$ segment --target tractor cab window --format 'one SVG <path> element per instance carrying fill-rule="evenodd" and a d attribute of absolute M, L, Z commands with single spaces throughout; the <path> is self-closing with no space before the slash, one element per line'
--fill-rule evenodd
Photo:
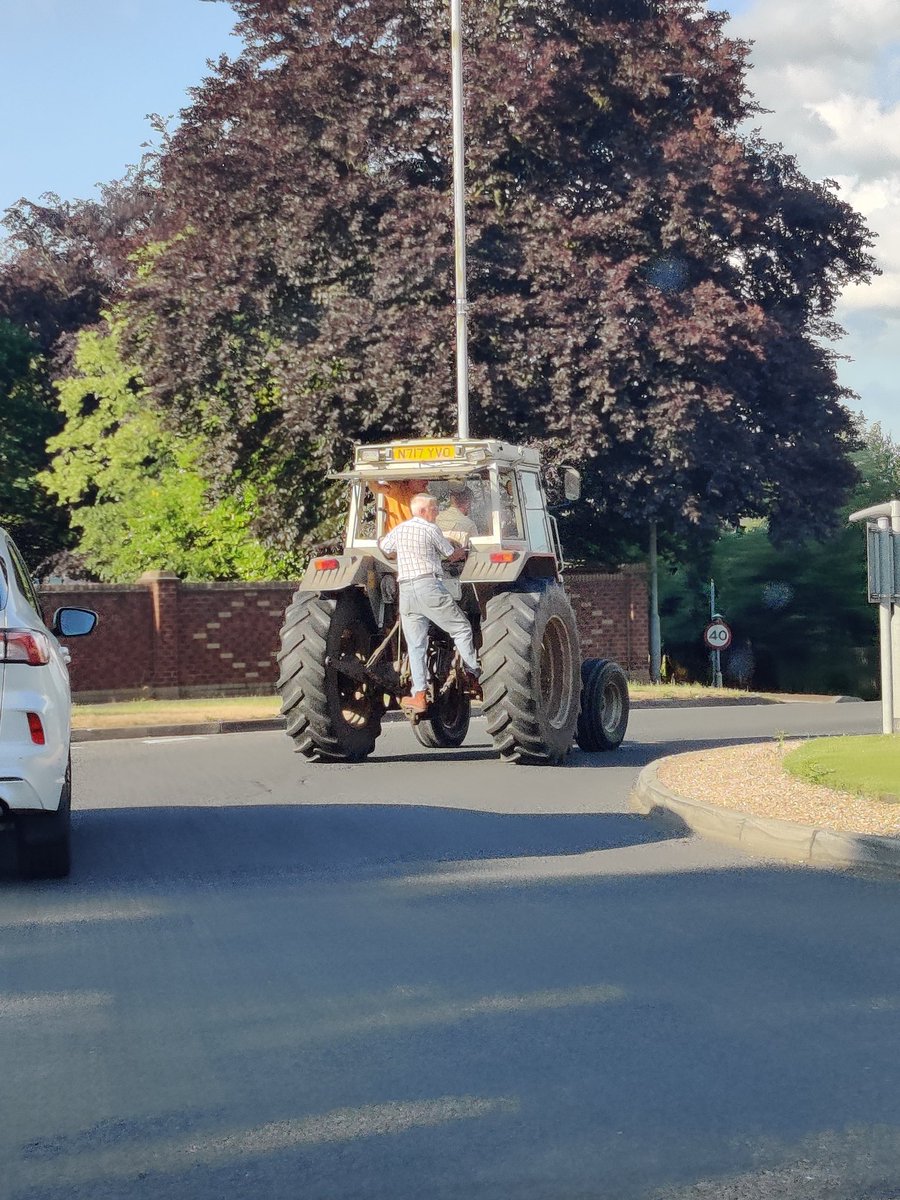
<path fill-rule="evenodd" d="M 360 482 L 357 486 L 356 494 L 357 498 L 355 527 L 353 531 L 355 541 L 375 541 L 379 535 L 378 524 L 378 511 L 377 498 L 365 482 Z"/>
<path fill-rule="evenodd" d="M 523 528 L 520 501 L 515 473 L 508 469 L 499 469 L 500 520 L 500 532 L 503 540 L 523 540 Z"/>
<path fill-rule="evenodd" d="M 537 472 L 522 471 L 521 482 L 524 495 L 525 511 L 530 546 L 534 551 L 548 553 L 552 551 L 547 524 L 546 508 Z"/>
<path fill-rule="evenodd" d="M 381 538 L 396 525 L 411 515 L 410 502 L 414 494 L 425 489 L 427 481 L 383 480 L 361 481 L 356 484 L 356 503 L 353 536 L 355 542 L 370 542 Z"/>
<path fill-rule="evenodd" d="M 453 540 L 454 533 L 463 535 L 459 540 L 464 541 L 469 538 L 490 536 L 492 532 L 492 508 L 489 470 L 485 469 L 459 478 L 432 480 L 427 489 L 439 502 L 438 525 Z"/>

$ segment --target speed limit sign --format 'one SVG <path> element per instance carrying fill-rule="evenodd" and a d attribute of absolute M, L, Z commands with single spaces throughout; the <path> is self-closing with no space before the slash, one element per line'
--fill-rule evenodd
<path fill-rule="evenodd" d="M 732 633 L 730 628 L 723 620 L 717 620 L 708 624 L 704 632 L 704 642 L 710 649 L 722 651 L 728 648 L 732 641 Z"/>

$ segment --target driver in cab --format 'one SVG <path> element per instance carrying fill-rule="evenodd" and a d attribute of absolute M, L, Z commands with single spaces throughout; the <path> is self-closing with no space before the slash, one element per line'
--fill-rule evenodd
<path fill-rule="evenodd" d="M 473 498 L 471 490 L 465 486 L 455 489 L 451 485 L 449 506 L 437 516 L 437 525 L 448 537 L 464 544 L 472 537 L 479 535 L 477 525 L 470 515 Z"/>

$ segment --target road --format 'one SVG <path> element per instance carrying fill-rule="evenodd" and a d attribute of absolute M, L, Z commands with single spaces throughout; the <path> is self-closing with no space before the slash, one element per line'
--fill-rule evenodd
<path fill-rule="evenodd" d="M 389 724 L 372 761 L 356 766 L 305 764 L 281 733 L 94 743 L 76 746 L 76 869 L 66 884 L 25 884 L 0 871 L 0 1197 L 4 1200 L 422 1200 L 756 1200 L 879 1200 L 900 1196 L 900 885 L 844 874 L 761 863 L 692 838 L 676 838 L 626 811 L 627 792 L 641 764 L 677 748 L 799 732 L 878 732 L 876 705 L 801 705 L 638 711 L 617 756 L 574 756 L 566 769 L 513 768 L 494 762 L 478 722 L 463 752 L 424 752 L 403 725 Z"/>

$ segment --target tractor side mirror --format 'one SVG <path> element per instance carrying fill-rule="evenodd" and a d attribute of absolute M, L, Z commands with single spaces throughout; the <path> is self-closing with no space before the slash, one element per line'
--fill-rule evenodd
<path fill-rule="evenodd" d="M 580 498 L 581 492 L 581 478 L 580 473 L 575 467 L 563 467 L 563 491 L 566 500 L 570 502 L 576 501 Z"/>

